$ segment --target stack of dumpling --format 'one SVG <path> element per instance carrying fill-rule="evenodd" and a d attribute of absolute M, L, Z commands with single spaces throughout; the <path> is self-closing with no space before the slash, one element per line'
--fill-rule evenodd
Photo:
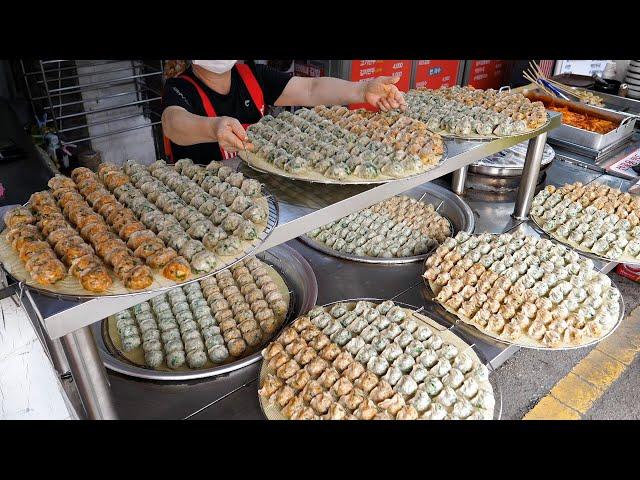
<path fill-rule="evenodd" d="M 466 322 L 494 337 L 521 345 L 554 348 L 580 346 L 607 335 L 618 322 L 620 292 L 607 276 L 596 271 L 591 260 L 582 258 L 576 253 L 549 240 L 524 235 L 520 233 L 498 235 L 486 234 L 471 236 L 463 232 L 445 241 L 425 263 L 427 269 L 424 275 L 433 291 L 437 294 L 435 299 L 447 309 Z"/>
<path fill-rule="evenodd" d="M 558 240 L 584 252 L 592 253 L 610 260 L 636 262 L 640 261 L 640 199 L 627 193 L 594 181 L 584 186 L 580 181 L 573 184 L 567 184 L 558 189 L 552 185 L 548 185 L 534 197 L 531 215 L 535 222 L 547 233 Z"/>
<path fill-rule="evenodd" d="M 309 232 L 308 236 L 337 251 L 362 257 L 400 258 L 426 254 L 451 234 L 451 228 L 448 220 L 438 214 L 432 205 L 423 203 L 406 196 L 397 196 L 379 203 L 371 207 L 350 215 Z"/>
<path fill-rule="evenodd" d="M 300 109 L 294 114 L 283 112 L 277 118 L 267 115 L 248 129 L 248 136 L 255 148 L 255 154 L 280 169 L 303 178 L 310 173 L 341 181 L 401 178 L 422 173 L 434 167 L 444 154 L 444 144 L 440 137 L 428 131 L 423 123 L 396 113 L 381 114 L 358 110 L 350 110 L 345 107 L 330 107 L 319 106 L 312 109 Z"/>
<path fill-rule="evenodd" d="M 405 96 L 408 106 L 406 114 L 426 123 L 427 127 L 435 132 L 444 132 L 461 136 L 508 136 L 522 133 L 541 127 L 547 120 L 547 114 L 544 105 L 540 102 L 532 102 L 521 94 L 508 92 L 499 92 L 493 89 L 483 90 L 470 87 L 453 86 L 432 90 L 423 89 L 411 90 Z"/>
<path fill-rule="evenodd" d="M 396 306 L 391 300 L 380 303 L 360 301 L 347 303 L 338 303 L 330 307 L 315 307 L 307 315 L 300 317 L 263 351 L 267 370 L 259 392 L 265 404 L 278 406 L 284 416 L 291 419 L 399 419 L 403 420 L 428 419 L 492 419 L 495 401 L 487 370 L 470 347 L 449 331 L 436 333 L 409 310 Z"/>

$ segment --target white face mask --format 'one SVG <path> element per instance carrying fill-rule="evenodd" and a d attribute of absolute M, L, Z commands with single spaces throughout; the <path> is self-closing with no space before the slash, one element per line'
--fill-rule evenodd
<path fill-rule="evenodd" d="M 193 64 L 200 66 L 205 69 L 211 72 L 218 74 L 222 74 L 232 69 L 237 62 L 237 60 L 192 60 Z"/>

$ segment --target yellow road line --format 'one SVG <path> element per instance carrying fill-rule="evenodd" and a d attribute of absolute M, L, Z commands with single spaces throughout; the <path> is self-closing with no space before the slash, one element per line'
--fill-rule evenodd
<path fill-rule="evenodd" d="M 548 395 L 542 398 L 522 419 L 528 420 L 555 419 L 580 419 L 607 390 L 624 372 L 640 351 L 640 308 L 636 308 L 612 335 L 601 342 L 585 357 L 575 365 L 573 369 L 552 388 Z"/>

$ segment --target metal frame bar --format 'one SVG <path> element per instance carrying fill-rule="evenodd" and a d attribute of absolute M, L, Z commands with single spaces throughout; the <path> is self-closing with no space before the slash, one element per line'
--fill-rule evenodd
<path fill-rule="evenodd" d="M 58 103 L 54 105 L 54 108 L 58 108 L 82 104 L 91 102 L 87 100 L 79 100 L 65 103 Z M 99 97 L 99 100 L 103 100 L 107 99 L 121 97 L 119 96 L 135 95 L 135 92 L 121 92 L 123 93 L 112 94 L 104 96 Z M 161 97 L 161 94 L 157 91 L 143 84 L 141 86 L 141 90 L 148 90 L 152 93 L 158 97 Z M 46 105 L 44 108 L 48 108 Z"/>
<path fill-rule="evenodd" d="M 156 125 L 161 124 L 161 120 L 156 122 L 153 122 L 145 125 L 141 125 L 124 129 L 118 130 L 116 131 L 98 135 L 90 136 L 83 138 L 75 140 L 74 138 L 73 143 L 79 143 L 92 140 L 97 138 L 101 138 L 120 134 L 135 130 L 142 128 L 150 127 L 154 127 Z"/>
<path fill-rule="evenodd" d="M 55 97 L 60 97 L 64 95 L 76 94 L 82 92 L 98 90 L 107 86 L 113 86 L 124 83 L 128 83 L 132 80 L 134 76 L 130 76 L 132 77 L 126 78 L 114 79 L 114 80 L 102 82 L 95 82 L 92 84 L 87 84 L 88 88 L 84 86 L 64 87 L 67 91 L 49 92 L 53 94 L 49 95 Z M 144 74 L 145 77 L 156 75 L 162 75 L 162 72 L 151 72 L 153 73 Z M 37 97 L 32 98 L 32 100 L 42 100 L 47 98 L 47 95 L 43 96 Z M 75 89 L 73 92 L 67 89 Z"/>
<path fill-rule="evenodd" d="M 59 116 L 58 119 L 61 120 L 82 116 L 86 116 L 90 115 L 132 106 L 134 106 L 150 102 L 155 101 L 161 100 L 161 97 L 155 97 L 153 98 L 144 100 L 140 100 L 119 105 L 98 109 Z M 60 129 L 57 131 L 62 132 L 66 130 Z M 136 92 L 131 92 L 128 94 L 133 94 Z M 82 103 L 87 103 L 86 101 Z"/>
<path fill-rule="evenodd" d="M 78 68 L 75 65 L 73 66 L 63 67 L 57 68 L 45 69 L 45 72 L 53 72 L 70 70 Z M 98 63 L 87 65 L 88 66 L 98 66 L 111 64 L 120 62 L 123 60 L 109 60 L 111 61 L 106 61 L 102 63 Z M 25 70 L 24 75 L 28 76 L 37 75 L 41 75 L 41 72 L 37 71 L 27 72 Z"/>
<path fill-rule="evenodd" d="M 55 128 L 57 129 L 61 128 L 61 124 L 60 126 L 57 121 L 53 104 L 50 93 L 48 87 L 46 90 L 46 94 L 44 98 L 46 98 L 48 102 L 50 111 L 52 116 Z M 46 77 L 42 61 L 39 62 L 40 67 L 43 77 Z"/>
<path fill-rule="evenodd" d="M 91 127 L 98 125 L 101 125 L 106 123 L 115 122 L 123 120 L 140 116 L 142 114 L 139 112 L 125 116 L 110 118 L 105 120 L 83 124 L 78 126 L 65 128 L 65 129 L 58 130 L 58 133 L 63 133 Z M 155 112 L 149 112 L 155 114 L 159 117 L 161 116 Z"/>
<path fill-rule="evenodd" d="M 47 78 L 43 80 L 36 80 L 36 84 L 40 84 L 40 85 L 54 81 L 63 81 L 67 80 L 76 79 L 83 77 L 93 76 L 102 74 L 104 72 L 92 72 L 90 73 L 85 73 L 73 75 L 65 77 L 55 78 Z M 132 67 L 128 67 L 124 68 L 121 68 L 107 71 L 111 73 L 123 71 L 127 71 L 132 69 Z M 99 63 L 95 66 L 101 66 Z M 131 62 L 135 62 L 135 60 L 131 60 Z M 73 67 L 77 69 L 79 67 Z M 117 63 L 122 62 L 121 60 Z M 79 68 L 83 68 L 83 66 Z"/>

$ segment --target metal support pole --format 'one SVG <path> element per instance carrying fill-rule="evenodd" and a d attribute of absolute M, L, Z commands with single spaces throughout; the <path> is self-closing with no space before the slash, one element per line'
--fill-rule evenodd
<path fill-rule="evenodd" d="M 51 98 L 50 90 L 45 82 L 44 86 L 49 107 L 53 119 L 54 127 L 56 132 L 62 128 L 62 122 L 58 122 L 53 106 L 53 102 Z M 46 73 L 43 65 L 43 61 L 39 60 L 40 69 L 44 80 L 46 77 Z"/>
<path fill-rule="evenodd" d="M 114 407 L 106 372 L 99 355 L 90 327 L 86 326 L 74 331 L 62 337 L 62 344 L 66 353 L 74 380 L 88 418 L 93 419 L 117 419 L 117 415 Z"/>
<path fill-rule="evenodd" d="M 458 195 L 463 195 L 465 188 L 465 184 L 468 168 L 468 166 L 466 166 L 454 171 L 452 174 L 452 186 L 451 184 L 452 191 Z"/>
<path fill-rule="evenodd" d="M 512 215 L 515 219 L 522 220 L 527 219 L 529 214 L 539 175 L 541 163 L 543 156 L 544 147 L 546 143 L 547 136 L 547 132 L 545 132 L 529 140 L 527 151 L 520 183 L 515 204 L 514 211 Z"/>
<path fill-rule="evenodd" d="M 70 367 L 65 354 L 61 343 L 59 339 L 51 339 L 46 331 L 43 327 L 42 317 L 35 304 L 29 290 L 25 290 L 24 294 L 21 297 L 21 304 L 33 326 L 35 331 L 38 336 L 45 351 L 49 357 L 54 367 L 60 378 L 64 378 L 70 374 Z"/>

